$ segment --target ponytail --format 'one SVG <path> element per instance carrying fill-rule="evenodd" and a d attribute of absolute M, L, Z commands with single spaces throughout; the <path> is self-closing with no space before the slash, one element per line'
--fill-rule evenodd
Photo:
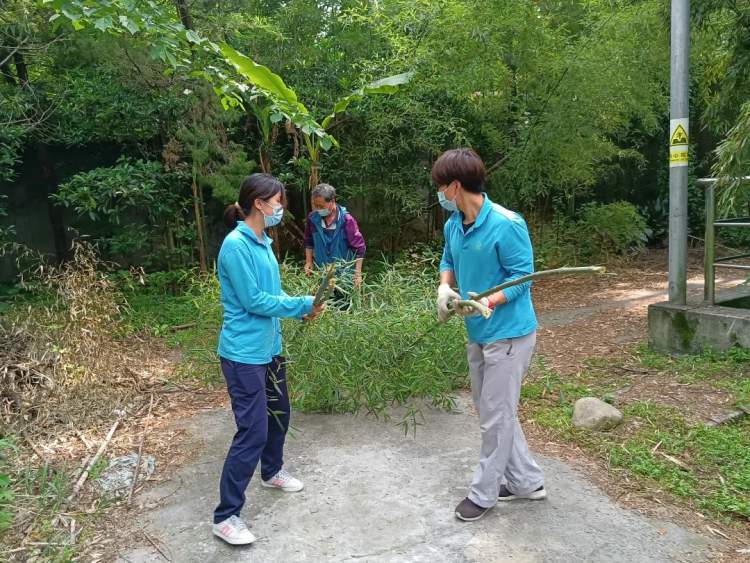
<path fill-rule="evenodd" d="M 242 209 L 238 202 L 228 205 L 225 209 L 223 214 L 225 226 L 230 229 L 235 227 L 238 221 L 243 221 L 247 217 L 247 213 Z"/>

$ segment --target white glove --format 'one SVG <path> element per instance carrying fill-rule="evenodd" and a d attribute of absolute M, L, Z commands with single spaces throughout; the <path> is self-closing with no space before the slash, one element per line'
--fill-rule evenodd
<path fill-rule="evenodd" d="M 446 322 L 454 311 L 451 307 L 451 304 L 455 301 L 461 299 L 461 296 L 451 288 L 449 284 L 444 283 L 439 286 L 437 293 L 437 302 L 438 320 L 441 322 Z"/>
<path fill-rule="evenodd" d="M 460 307 L 456 307 L 456 314 L 457 314 L 465 318 L 468 317 L 478 317 L 483 314 L 473 307 L 469 307 L 465 306 Z M 468 292 L 469 299 L 476 301 L 478 303 L 480 303 L 489 309 L 490 307 L 490 301 L 487 297 L 483 297 L 480 299 L 476 299 L 478 293 L 474 293 L 472 290 Z"/>
<path fill-rule="evenodd" d="M 456 308 L 455 312 L 459 315 L 465 318 L 468 317 L 481 316 L 480 311 L 475 308 L 466 306 L 460 306 Z M 489 308 L 490 303 L 488 298 L 486 297 L 477 300 L 476 298 L 478 294 L 474 292 L 467 292 L 468 296 L 471 300 L 475 300 L 486 307 Z"/>

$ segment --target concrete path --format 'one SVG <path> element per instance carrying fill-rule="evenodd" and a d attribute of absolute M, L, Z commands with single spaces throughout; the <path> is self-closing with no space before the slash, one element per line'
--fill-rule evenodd
<path fill-rule="evenodd" d="M 404 435 L 400 426 L 363 417 L 295 414 L 293 424 L 300 430 L 287 441 L 286 467 L 305 481 L 306 490 L 292 495 L 260 488 L 255 478 L 248 491 L 248 503 L 242 514 L 259 540 L 250 547 L 232 548 L 211 535 L 210 517 L 217 500 L 217 488 L 223 457 L 235 429 L 228 408 L 197 415 L 187 423 L 187 430 L 205 445 L 201 458 L 181 469 L 173 479 L 143 494 L 137 501 L 154 506 L 134 526 L 133 543 L 118 561 L 137 563 L 170 560 L 174 562 L 423 562 L 620 562 L 705 561 L 713 549 L 709 540 L 669 523 L 650 520 L 615 505 L 579 473 L 561 462 L 537 456 L 547 475 L 548 500 L 522 501 L 499 506 L 477 523 L 461 523 L 454 518 L 453 508 L 464 497 L 478 454 L 478 421 L 472 414 L 427 410 L 424 425 L 419 427 L 416 438 Z M 163 555 L 137 531 L 140 524 Z M 467 412 L 465 395 L 460 406 Z"/>

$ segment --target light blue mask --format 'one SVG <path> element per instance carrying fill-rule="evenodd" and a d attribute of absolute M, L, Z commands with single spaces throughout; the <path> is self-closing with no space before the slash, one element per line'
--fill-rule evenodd
<path fill-rule="evenodd" d="M 323 218 L 327 217 L 331 214 L 331 210 L 328 208 L 322 208 L 324 209 L 320 209 L 316 210 L 316 211 L 322 219 Z"/>
<path fill-rule="evenodd" d="M 274 207 L 264 201 L 263 203 L 269 206 L 274 212 L 270 215 L 264 215 L 264 222 L 266 228 L 270 228 L 278 225 L 281 221 L 283 217 L 284 211 L 282 204 Z"/>
<path fill-rule="evenodd" d="M 437 193 L 439 203 L 442 207 L 448 211 L 454 212 L 459 211 L 455 200 L 448 200 L 443 191 Z"/>

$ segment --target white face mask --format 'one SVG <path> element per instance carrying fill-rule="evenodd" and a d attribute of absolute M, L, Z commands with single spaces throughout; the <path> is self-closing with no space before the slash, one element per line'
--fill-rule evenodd
<path fill-rule="evenodd" d="M 273 214 L 269 215 L 263 214 L 264 218 L 265 227 L 268 228 L 273 227 L 279 224 L 283 218 L 284 210 L 282 205 L 274 206 L 264 201 L 260 201 L 265 205 L 271 208 Z"/>
<path fill-rule="evenodd" d="M 437 192 L 439 204 L 445 209 L 452 212 L 458 211 L 458 207 L 456 203 L 455 196 L 453 200 L 449 200 L 445 194 L 450 188 L 449 186 L 446 190 Z"/>

